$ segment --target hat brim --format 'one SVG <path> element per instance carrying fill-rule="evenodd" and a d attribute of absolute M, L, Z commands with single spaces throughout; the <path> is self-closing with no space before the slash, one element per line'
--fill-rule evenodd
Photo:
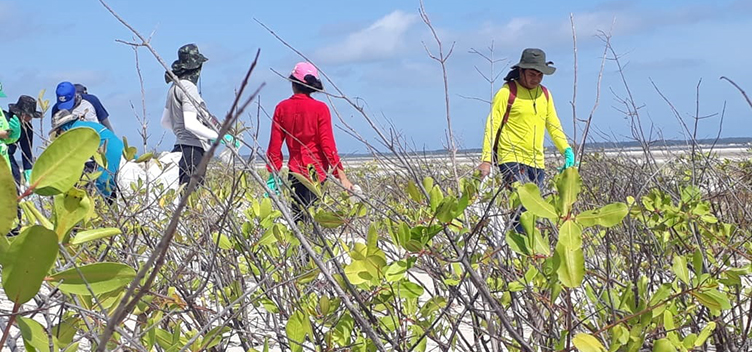
<path fill-rule="evenodd" d="M 71 100 L 64 102 L 60 102 L 56 103 L 56 105 L 58 109 L 56 110 L 71 110 L 75 104 L 75 99 L 71 99 Z"/>
<path fill-rule="evenodd" d="M 24 111 L 18 108 L 18 105 L 14 103 L 10 103 L 12 104 L 8 104 L 9 108 L 8 110 L 12 113 L 20 116 L 20 114 L 29 114 L 34 118 L 41 118 L 43 117 L 43 113 L 39 111 L 35 111 L 31 112 Z"/>
<path fill-rule="evenodd" d="M 545 65 L 531 64 L 520 63 L 514 66 L 517 67 L 524 69 L 533 69 L 538 71 L 544 74 L 545 75 L 549 75 L 553 74 L 556 70 L 556 68 L 552 66 Z"/>
<path fill-rule="evenodd" d="M 199 53 L 195 60 L 192 60 L 192 62 L 187 62 L 179 60 L 175 60 L 174 66 L 178 66 L 176 67 L 179 68 L 186 70 L 194 70 L 200 68 L 203 64 L 204 62 L 208 61 L 208 58 L 207 58 L 203 55 Z"/>

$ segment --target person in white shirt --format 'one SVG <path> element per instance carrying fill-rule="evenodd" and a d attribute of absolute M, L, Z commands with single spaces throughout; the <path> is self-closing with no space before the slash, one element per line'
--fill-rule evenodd
<path fill-rule="evenodd" d="M 203 63 L 208 59 L 198 51 L 198 47 L 194 44 L 188 44 L 181 47 L 178 51 L 178 59 L 173 62 L 171 70 L 180 81 L 175 83 L 168 73 L 164 73 L 166 83 L 172 83 L 167 94 L 166 102 L 161 121 L 161 125 L 175 134 L 176 138 L 173 152 L 181 152 L 182 154 L 179 164 L 179 181 L 181 185 L 188 184 L 195 172 L 211 141 L 218 139 L 218 134 L 199 120 L 199 113 L 203 116 L 209 116 L 206 106 L 198 91 L 197 84 Z M 202 177 L 198 182 L 204 182 Z"/>
<path fill-rule="evenodd" d="M 97 115 L 96 110 L 92 104 L 82 98 L 80 94 L 77 94 L 75 86 L 71 82 L 66 81 L 59 83 L 56 89 L 57 100 L 56 104 L 52 107 L 51 111 L 52 117 L 59 111 L 64 109 L 69 111 L 79 120 L 94 122 L 100 122 Z"/>

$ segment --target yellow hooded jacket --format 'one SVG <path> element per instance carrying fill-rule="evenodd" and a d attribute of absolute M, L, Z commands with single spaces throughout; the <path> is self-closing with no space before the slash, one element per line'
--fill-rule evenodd
<path fill-rule="evenodd" d="M 544 169 L 544 129 L 548 130 L 550 136 L 554 144 L 561 154 L 570 147 L 556 112 L 552 95 L 547 96 L 540 86 L 533 89 L 528 89 L 515 82 L 518 90 L 510 112 L 508 120 L 500 135 L 497 151 L 498 164 L 513 162 L 523 164 L 537 168 Z M 493 144 L 507 108 L 510 92 L 509 83 L 506 83 L 496 94 L 492 103 L 492 109 L 487 119 L 483 141 L 482 156 L 482 162 L 493 162 Z"/>

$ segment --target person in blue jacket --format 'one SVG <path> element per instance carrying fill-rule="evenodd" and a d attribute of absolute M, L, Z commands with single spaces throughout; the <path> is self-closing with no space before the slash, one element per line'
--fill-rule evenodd
<path fill-rule="evenodd" d="M 51 135 L 57 135 L 69 130 L 76 128 L 88 127 L 94 129 L 100 135 L 100 149 L 105 149 L 106 169 L 98 165 L 97 170 L 103 172 L 95 182 L 96 187 L 103 196 L 107 197 L 109 201 L 113 201 L 116 195 L 116 175 L 120 165 L 121 157 L 124 147 L 123 142 L 109 129 L 100 123 L 80 120 L 68 110 L 62 109 L 55 114 L 52 118 L 52 126 Z"/>

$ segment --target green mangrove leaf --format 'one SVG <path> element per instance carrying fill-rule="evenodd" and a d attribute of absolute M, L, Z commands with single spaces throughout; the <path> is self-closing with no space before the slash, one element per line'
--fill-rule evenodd
<path fill-rule="evenodd" d="M 218 244 L 218 247 L 223 250 L 229 250 L 233 248 L 234 246 L 232 241 L 227 235 L 218 233 L 213 233 L 212 235 L 212 239 L 213 243 Z"/>
<path fill-rule="evenodd" d="M 605 348 L 600 341 L 593 336 L 589 334 L 585 333 L 578 333 L 572 341 L 576 348 L 581 352 L 606 352 Z"/>
<path fill-rule="evenodd" d="M 6 162 L 0 158 L 0 185 L 0 209 L 4 209 L 0 213 L 0 235 L 4 236 L 13 228 L 13 224 L 16 219 L 16 211 L 18 207 L 16 187 L 14 179 L 10 169 Z"/>
<path fill-rule="evenodd" d="M 373 279 L 367 268 L 368 264 L 363 260 L 353 260 L 350 264 L 345 267 L 345 274 L 347 278 L 353 285 L 357 285 L 369 282 Z"/>
<path fill-rule="evenodd" d="M 122 288 L 132 281 L 136 275 L 136 271 L 131 267 L 124 264 L 107 263 L 96 263 L 69 269 L 55 274 L 51 276 L 51 282 L 59 283 L 58 287 L 62 292 L 87 296 L 92 295 L 87 287 L 87 283 L 95 295 L 111 292 Z"/>
<path fill-rule="evenodd" d="M 429 199 L 430 207 L 432 211 L 436 211 L 439 205 L 444 198 L 444 194 L 443 193 L 438 185 L 434 185 L 433 187 L 429 189 Z"/>
<path fill-rule="evenodd" d="M 63 352 L 77 352 L 79 349 L 79 342 L 77 342 L 69 345 Z"/>
<path fill-rule="evenodd" d="M 540 191 L 536 185 L 532 183 L 528 183 L 519 187 L 517 190 L 520 200 L 525 208 L 534 215 L 554 221 L 556 221 L 559 217 L 554 207 L 543 199 L 540 194 Z"/>
<path fill-rule="evenodd" d="M 50 351 L 49 335 L 41 324 L 29 318 L 19 317 L 17 319 L 19 329 L 21 330 L 23 340 L 26 351 L 32 352 L 39 351 L 39 352 L 46 351 Z M 53 346 L 55 352 L 59 350 L 57 339 L 53 338 Z"/>
<path fill-rule="evenodd" d="M 335 228 L 340 226 L 345 223 L 345 219 L 339 215 L 329 211 L 321 210 L 316 213 L 314 218 L 317 223 L 323 227 L 328 228 Z"/>
<path fill-rule="evenodd" d="M 424 197 L 422 193 L 420 191 L 417 186 L 413 181 L 409 181 L 407 187 L 407 191 L 409 196 L 416 202 L 421 203 L 424 201 Z"/>
<path fill-rule="evenodd" d="M 557 207 L 562 215 L 566 215 L 570 213 L 572 206 L 576 201 L 582 186 L 582 181 L 577 168 L 571 167 L 564 170 L 557 178 L 556 184 L 559 195 L 557 199 Z"/>
<path fill-rule="evenodd" d="M 731 305 L 728 298 L 725 294 L 721 292 L 716 289 L 706 289 L 699 292 L 690 292 L 701 304 L 710 309 L 715 310 L 726 310 L 731 309 Z"/>
<path fill-rule="evenodd" d="M 582 248 L 582 228 L 575 222 L 571 220 L 567 220 L 560 228 L 559 232 L 559 236 L 558 243 L 564 246 L 568 249 L 578 249 Z M 569 168 L 568 170 L 573 168 Z"/>
<path fill-rule="evenodd" d="M 655 341 L 653 348 L 653 352 L 676 352 L 677 350 L 675 346 L 667 339 L 663 338 L 665 339 L 660 339 Z"/>
<path fill-rule="evenodd" d="M 689 274 L 689 270 L 687 266 L 687 263 L 685 258 L 677 255 L 673 258 L 673 262 L 672 269 L 675 274 L 680 280 L 686 284 L 690 284 Z"/>
<path fill-rule="evenodd" d="M 54 228 L 61 243 L 65 237 L 73 227 L 83 220 L 90 211 L 92 202 L 88 195 L 82 190 L 76 188 L 72 188 L 54 197 Z"/>
<path fill-rule="evenodd" d="M 99 228 L 101 229 L 96 229 L 79 232 L 76 235 L 69 243 L 73 245 L 76 245 L 100 239 L 106 238 L 117 235 L 121 234 L 123 232 L 117 228 Z"/>
<path fill-rule="evenodd" d="M 442 223 L 446 224 L 451 222 L 454 217 L 454 210 L 457 205 L 457 199 L 453 196 L 444 197 L 437 207 L 435 214 L 436 218 Z"/>
<path fill-rule="evenodd" d="M 423 287 L 418 284 L 408 281 L 400 282 L 398 291 L 400 296 L 404 298 L 417 298 L 421 296 L 424 292 Z"/>
<path fill-rule="evenodd" d="M 620 223 L 627 214 L 628 212 L 628 208 L 625 203 L 618 202 L 616 203 L 609 204 L 599 209 L 582 212 L 576 216 L 576 221 L 584 226 L 589 226 L 600 225 L 604 227 L 612 227 Z"/>
<path fill-rule="evenodd" d="M 35 163 L 32 172 L 30 186 L 38 195 L 50 196 L 66 192 L 80 179 L 85 162 L 96 153 L 100 142 L 100 136 L 94 129 L 87 128 L 74 128 L 64 133 L 57 138 L 44 150 Z"/>
<path fill-rule="evenodd" d="M 557 272 L 559 279 L 564 286 L 572 288 L 579 287 L 583 281 L 585 272 L 584 257 L 582 249 L 570 249 L 559 243 L 556 248 L 556 252 L 561 261 Z"/>
<path fill-rule="evenodd" d="M 387 282 L 396 282 L 404 278 L 408 268 L 407 263 L 404 259 L 399 261 L 395 262 L 386 267 L 384 274 L 385 278 Z"/>
<path fill-rule="evenodd" d="M 534 229 L 529 236 L 529 241 L 532 245 L 535 254 L 545 256 L 550 256 L 551 252 L 550 245 L 547 239 L 543 237 L 539 229 Z"/>
<path fill-rule="evenodd" d="M 513 251 L 519 254 L 528 256 L 531 255 L 530 249 L 528 243 L 528 239 L 527 237 L 517 233 L 516 231 L 507 231 L 505 238 L 507 243 Z"/>
<path fill-rule="evenodd" d="M 38 225 L 34 225 L 23 231 L 10 245 L 7 252 L 7 257 L 3 261 L 2 282 L 7 298 L 18 304 L 25 303 L 34 297 L 38 292 L 45 277 L 56 260 L 58 252 L 58 246 L 57 235 L 52 231 Z"/>
<path fill-rule="evenodd" d="M 709 322 L 703 329 L 700 334 L 694 342 L 694 347 L 700 347 L 705 344 L 706 340 L 710 337 L 710 334 L 714 331 L 716 327 L 716 323 L 714 322 Z"/>
<path fill-rule="evenodd" d="M 302 352 L 306 336 L 313 336 L 311 324 L 309 318 L 304 312 L 299 310 L 294 313 L 287 322 L 285 329 L 291 351 L 296 352 Z"/>

